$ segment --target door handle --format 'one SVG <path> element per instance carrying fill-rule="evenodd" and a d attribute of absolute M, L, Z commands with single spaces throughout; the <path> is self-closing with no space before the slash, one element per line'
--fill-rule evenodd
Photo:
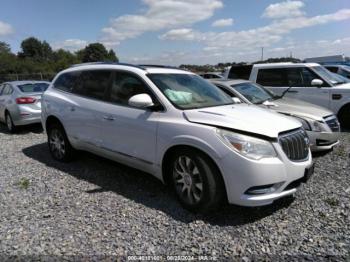
<path fill-rule="evenodd" d="M 298 93 L 298 91 L 293 90 L 289 90 L 288 93 Z"/>
<path fill-rule="evenodd" d="M 73 105 L 72 107 L 71 105 L 70 110 L 72 112 L 76 111 L 76 109 Z"/>
<path fill-rule="evenodd" d="M 109 121 L 113 121 L 116 119 L 114 117 L 110 116 L 103 116 L 103 119 Z"/>

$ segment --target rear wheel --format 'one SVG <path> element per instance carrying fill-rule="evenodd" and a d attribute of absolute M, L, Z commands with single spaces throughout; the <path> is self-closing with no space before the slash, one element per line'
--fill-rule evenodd
<path fill-rule="evenodd" d="M 13 122 L 12 118 L 9 112 L 6 112 L 5 119 L 7 129 L 10 133 L 14 133 L 16 131 L 16 127 Z"/>
<path fill-rule="evenodd" d="M 59 161 L 64 162 L 68 162 L 72 160 L 74 156 L 75 151 L 73 147 L 71 145 L 68 139 L 64 129 L 61 125 L 57 124 L 52 124 L 54 125 L 49 126 L 47 131 L 48 135 L 48 143 L 50 152 L 53 158 Z"/>
<path fill-rule="evenodd" d="M 338 116 L 339 122 L 340 122 L 342 127 L 345 128 L 350 129 L 350 104 L 349 104 L 345 106 L 339 111 Z"/>
<path fill-rule="evenodd" d="M 168 170 L 170 176 L 171 174 L 171 180 L 173 188 L 180 203 L 188 210 L 196 212 L 205 212 L 217 208 L 223 199 L 225 191 L 219 171 L 211 159 L 199 151 L 187 149 L 173 154 Z"/>

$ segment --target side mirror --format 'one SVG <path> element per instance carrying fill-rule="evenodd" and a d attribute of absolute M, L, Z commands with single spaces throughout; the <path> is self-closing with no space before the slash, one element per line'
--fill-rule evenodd
<path fill-rule="evenodd" d="M 323 81 L 319 79 L 314 79 L 311 81 L 311 85 L 314 86 L 321 87 L 323 85 Z"/>
<path fill-rule="evenodd" d="M 151 97 L 147 94 L 143 93 L 144 94 L 140 94 L 132 96 L 129 100 L 128 103 L 130 106 L 138 108 L 147 108 L 153 106 L 154 104 Z"/>
<path fill-rule="evenodd" d="M 232 97 L 232 99 L 235 104 L 239 104 L 243 102 L 240 100 L 240 99 L 236 97 Z"/>

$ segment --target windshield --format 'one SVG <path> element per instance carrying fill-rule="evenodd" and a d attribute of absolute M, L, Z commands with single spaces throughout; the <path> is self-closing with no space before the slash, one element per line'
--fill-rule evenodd
<path fill-rule="evenodd" d="M 18 88 L 22 91 L 20 92 L 27 93 L 36 93 L 34 92 L 42 93 L 47 90 L 47 89 L 49 85 L 48 83 L 27 83 L 29 84 L 18 85 Z"/>
<path fill-rule="evenodd" d="M 335 85 L 342 84 L 343 82 L 336 78 L 330 71 L 325 68 L 321 66 L 315 66 L 311 68 L 321 77 L 321 78 L 329 81 L 333 84 Z"/>
<path fill-rule="evenodd" d="M 232 99 L 218 88 L 205 80 L 199 76 L 190 74 L 148 74 L 148 76 L 152 81 L 177 108 L 184 109 L 189 109 L 209 107 L 233 104 Z"/>
<path fill-rule="evenodd" d="M 238 84 L 236 85 L 232 85 L 232 86 L 235 90 L 241 94 L 252 103 L 255 104 L 260 104 L 266 101 L 274 98 L 274 95 L 272 94 L 261 86 L 251 83 L 247 82 L 247 83 Z"/>

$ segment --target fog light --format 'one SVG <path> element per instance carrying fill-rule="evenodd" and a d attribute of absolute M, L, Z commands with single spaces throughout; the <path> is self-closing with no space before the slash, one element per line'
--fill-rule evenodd
<path fill-rule="evenodd" d="M 245 193 L 245 194 L 252 195 L 259 195 L 272 193 L 279 189 L 285 182 L 280 182 L 280 183 L 264 185 L 260 186 L 255 186 L 248 189 Z"/>

